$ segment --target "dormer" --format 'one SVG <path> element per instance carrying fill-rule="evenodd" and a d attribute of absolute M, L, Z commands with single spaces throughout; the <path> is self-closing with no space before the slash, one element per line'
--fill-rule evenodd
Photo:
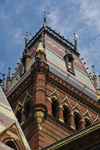
<path fill-rule="evenodd" d="M 73 54 L 67 53 L 66 54 L 64 57 L 64 58 L 66 65 L 67 71 L 74 75 L 75 75 L 74 70 L 74 64 L 73 63 L 74 59 L 72 55 Z"/>

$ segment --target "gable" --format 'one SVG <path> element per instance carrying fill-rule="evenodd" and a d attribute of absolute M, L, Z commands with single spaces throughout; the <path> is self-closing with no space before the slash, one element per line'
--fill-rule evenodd
<path fill-rule="evenodd" d="M 12 137 L 14 141 L 15 140 L 16 141 L 17 140 L 19 141 L 22 148 L 25 149 L 30 150 L 30 148 L 26 139 L 17 120 L 7 100 L 0 86 L 0 141 L 3 142 L 5 141 L 8 136 L 10 140 Z"/>

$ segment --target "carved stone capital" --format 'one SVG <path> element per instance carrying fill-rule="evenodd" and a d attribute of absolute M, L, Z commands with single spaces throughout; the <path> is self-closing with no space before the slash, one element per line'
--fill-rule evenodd
<path fill-rule="evenodd" d="M 72 112 L 68 114 L 67 117 L 71 117 L 71 116 L 75 117 L 76 116 L 72 113 L 74 112 Z"/>
<path fill-rule="evenodd" d="M 81 120 L 77 123 L 79 124 L 83 123 L 86 124 L 84 120 L 84 119 Z"/>
<path fill-rule="evenodd" d="M 47 97 L 46 100 L 50 102 L 51 104 L 52 102 L 52 101 L 50 97 Z"/>
<path fill-rule="evenodd" d="M 59 106 L 55 109 L 58 110 L 59 110 L 59 109 L 63 111 L 64 109 L 62 105 Z"/>

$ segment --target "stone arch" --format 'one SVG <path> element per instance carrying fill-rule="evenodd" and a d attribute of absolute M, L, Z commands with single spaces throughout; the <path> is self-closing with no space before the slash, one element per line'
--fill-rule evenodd
<path fill-rule="evenodd" d="M 5 137 L 7 138 L 4 138 L 2 142 L 12 148 L 16 150 L 21 150 L 21 145 L 19 145 L 17 141 L 13 138 L 9 137 Z"/>
<path fill-rule="evenodd" d="M 21 102 L 18 101 L 17 105 L 14 112 L 16 114 L 20 108 L 21 110 L 23 106 L 22 106 Z"/>
<path fill-rule="evenodd" d="M 6 144 L 7 145 L 12 148 L 16 150 L 16 147 L 13 141 L 10 141 L 6 142 Z"/>
<path fill-rule="evenodd" d="M 50 96 L 51 100 L 55 99 L 57 102 L 59 107 L 60 104 L 61 106 L 61 101 L 55 96 Z"/>
<path fill-rule="evenodd" d="M 22 109 L 20 108 L 19 108 L 16 113 L 17 114 L 15 114 L 17 119 L 20 124 L 21 122 L 21 113 Z"/>

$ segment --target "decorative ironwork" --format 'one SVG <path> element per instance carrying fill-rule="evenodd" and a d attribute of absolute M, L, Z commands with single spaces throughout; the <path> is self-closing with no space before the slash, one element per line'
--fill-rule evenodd
<path fill-rule="evenodd" d="M 68 46 L 70 50 L 71 49 L 75 50 L 75 45 L 74 45 L 67 40 L 69 39 L 66 39 L 58 33 L 56 33 L 54 29 L 53 31 L 50 27 L 46 26 L 45 30 L 43 25 L 42 29 L 41 27 L 40 30 L 37 32 L 35 36 L 33 36 L 33 38 L 27 43 L 27 47 L 31 45 L 36 39 L 38 37 L 39 37 L 40 34 L 42 34 L 42 32 L 48 32 L 49 33 L 59 40 L 65 44 L 66 44 L 67 48 Z"/>

